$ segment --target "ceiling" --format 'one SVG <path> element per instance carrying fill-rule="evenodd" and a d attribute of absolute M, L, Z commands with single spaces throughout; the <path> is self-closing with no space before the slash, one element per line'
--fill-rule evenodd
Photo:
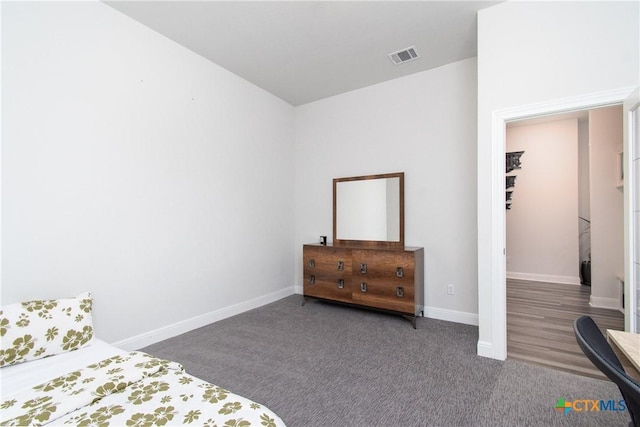
<path fill-rule="evenodd" d="M 477 52 L 477 11 L 501 2 L 494 1 L 185 1 L 152 0 L 148 1 L 104 1 L 109 5 L 139 22 L 295 106 L 475 56 Z M 398 65 L 393 64 L 388 54 L 414 45 L 421 58 Z"/>

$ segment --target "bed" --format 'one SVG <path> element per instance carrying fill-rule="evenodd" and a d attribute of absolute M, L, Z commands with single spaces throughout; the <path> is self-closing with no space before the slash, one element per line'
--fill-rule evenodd
<path fill-rule="evenodd" d="M 257 426 L 274 427 L 286 425 L 275 413 L 260 404 L 188 374 L 179 363 L 161 359 L 142 352 L 126 352 L 94 337 L 91 319 L 91 295 L 86 293 L 74 298 L 63 300 L 32 301 L 4 306 L 0 312 L 0 425 L 40 425 L 51 424 L 135 426 L 160 425 L 195 425 L 239 427 Z"/>

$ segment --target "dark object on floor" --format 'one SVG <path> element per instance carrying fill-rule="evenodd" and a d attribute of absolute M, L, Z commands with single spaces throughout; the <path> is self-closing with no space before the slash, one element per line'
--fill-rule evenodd
<path fill-rule="evenodd" d="M 587 286 L 591 286 L 591 262 L 589 261 L 583 261 L 580 267 L 580 274 L 581 284 Z"/>
<path fill-rule="evenodd" d="M 588 316 L 583 316 L 575 320 L 574 325 L 574 330 L 578 344 L 584 353 L 598 369 L 599 369 L 612 381 L 617 385 L 624 399 L 631 418 L 630 426 L 640 427 L 640 384 L 627 375 L 619 360 L 613 350 L 592 318 Z"/>

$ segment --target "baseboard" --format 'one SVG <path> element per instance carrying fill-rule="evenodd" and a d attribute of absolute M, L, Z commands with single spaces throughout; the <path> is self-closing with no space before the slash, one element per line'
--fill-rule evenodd
<path fill-rule="evenodd" d="M 478 326 L 478 314 L 445 309 L 434 307 L 424 306 L 424 317 L 442 320 L 471 325 Z"/>
<path fill-rule="evenodd" d="M 490 358 L 495 358 L 493 347 L 491 342 L 482 341 L 478 340 L 477 345 L 477 352 L 478 356 L 480 356 Z"/>
<path fill-rule="evenodd" d="M 141 334 L 116 342 L 111 344 L 127 351 L 133 351 L 161 341 L 190 331 L 244 312 L 271 303 L 288 296 L 294 294 L 294 287 L 289 287 L 275 292 L 227 307 L 168 325 L 146 333 Z"/>
<path fill-rule="evenodd" d="M 424 317 L 471 325 L 478 326 L 478 314 L 471 313 L 426 306 L 418 306 L 418 312 L 422 310 Z M 301 295 L 303 294 L 303 290 L 301 286 L 295 286 L 295 293 Z"/>
<path fill-rule="evenodd" d="M 598 308 L 615 309 L 620 309 L 620 300 L 615 298 L 595 297 L 592 295 L 590 298 L 590 306 Z"/>
<path fill-rule="evenodd" d="M 567 284 L 580 285 L 580 278 L 572 276 L 551 275 L 543 274 L 526 273 L 518 272 L 512 272 L 506 271 L 506 278 L 509 279 L 525 280 L 541 282 Z"/>

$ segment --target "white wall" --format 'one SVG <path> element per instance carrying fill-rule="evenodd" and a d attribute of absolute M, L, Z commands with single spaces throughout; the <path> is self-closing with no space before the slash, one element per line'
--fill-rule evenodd
<path fill-rule="evenodd" d="M 592 282 L 591 305 L 608 308 L 620 308 L 621 289 L 618 283 L 618 276 L 624 274 L 624 230 L 623 223 L 624 211 L 623 188 L 617 188 L 616 167 L 618 153 L 622 148 L 623 137 L 622 106 L 596 109 L 589 111 L 590 180 L 591 220 L 591 278 Z"/>
<path fill-rule="evenodd" d="M 638 84 L 638 5 L 633 2 L 508 2 L 479 12 L 479 59 L 464 61 L 299 107 L 295 111 L 288 105 L 100 3 L 2 3 L 3 71 L 2 303 L 31 298 L 67 296 L 90 288 L 96 296 L 96 329 L 105 340 L 116 341 L 261 297 L 288 292 L 292 279 L 301 288 L 301 244 L 331 233 L 331 181 L 334 177 L 406 171 L 406 244 L 425 247 L 427 314 L 472 319 L 479 310 L 480 342 L 490 355 L 493 338 L 493 254 L 502 248 L 491 247 L 491 112 L 499 109 Z M 446 296 L 446 283 L 456 285 L 456 296 Z M 292 118 L 294 114 L 297 146 L 293 146 Z M 295 220 L 295 236 L 289 226 Z"/>
<path fill-rule="evenodd" d="M 506 235 L 507 277 L 556 283 L 579 284 L 578 215 L 578 123 L 576 118 L 531 125 L 509 127 L 506 131 L 506 152 L 525 151 L 520 159 L 522 168 L 508 174 L 517 176 L 513 192 L 511 209 L 506 211 Z"/>
<path fill-rule="evenodd" d="M 638 2 L 506 2 L 480 11 L 478 15 L 478 155 L 477 162 L 478 266 L 479 354 L 491 357 L 502 357 L 503 337 L 496 337 L 502 327 L 493 324 L 493 310 L 505 310 L 494 298 L 498 294 L 493 287 L 505 285 L 499 281 L 500 275 L 493 260 L 503 252 L 502 244 L 494 244 L 492 238 L 502 225 L 493 219 L 492 192 L 492 113 L 498 110 L 518 107 L 637 85 L 639 80 Z"/>
<path fill-rule="evenodd" d="M 98 336 L 110 342 L 120 341 L 179 322 L 207 315 L 239 304 L 245 306 L 293 293 L 293 107 L 99 2 L 2 2 L 3 119 L 2 134 L 2 304 L 33 298 L 57 298 L 92 290 L 95 298 L 95 325 Z"/>
<path fill-rule="evenodd" d="M 318 241 L 320 235 L 332 235 L 332 178 L 396 172 L 405 172 L 405 245 L 425 247 L 425 295 L 426 315 L 473 323 L 477 322 L 476 219 L 476 62 L 473 58 L 301 106 L 296 108 L 296 150 L 295 154 L 296 208 L 295 221 L 296 282 L 301 292 L 302 280 L 302 244 Z M 455 296 L 447 296 L 447 284 L 455 284 Z"/>

